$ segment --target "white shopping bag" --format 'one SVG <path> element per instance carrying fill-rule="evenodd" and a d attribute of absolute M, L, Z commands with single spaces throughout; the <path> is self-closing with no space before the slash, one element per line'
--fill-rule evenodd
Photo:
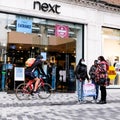
<path fill-rule="evenodd" d="M 83 85 L 83 96 L 86 96 L 84 97 L 89 96 L 96 96 L 96 92 L 95 85 L 91 83 L 87 83 Z"/>

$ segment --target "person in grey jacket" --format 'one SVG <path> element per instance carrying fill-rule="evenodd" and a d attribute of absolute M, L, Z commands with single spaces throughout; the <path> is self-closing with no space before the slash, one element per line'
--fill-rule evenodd
<path fill-rule="evenodd" d="M 93 100 L 96 102 L 97 102 L 99 91 L 99 86 L 96 80 L 96 71 L 98 63 L 98 60 L 94 60 L 94 63 L 90 68 L 89 72 L 90 78 L 92 82 L 95 86 L 96 90 L 96 96 L 93 96 Z"/>

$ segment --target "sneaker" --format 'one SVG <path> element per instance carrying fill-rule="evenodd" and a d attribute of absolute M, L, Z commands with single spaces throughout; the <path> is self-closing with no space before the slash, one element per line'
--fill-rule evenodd
<path fill-rule="evenodd" d="M 93 99 L 91 102 L 93 103 L 97 103 L 97 99 Z"/>
<path fill-rule="evenodd" d="M 36 91 L 32 91 L 31 94 L 33 96 L 38 93 L 40 92 Z"/>
<path fill-rule="evenodd" d="M 108 102 L 104 101 L 101 101 L 101 100 L 96 104 L 106 104 Z"/>
<path fill-rule="evenodd" d="M 95 103 L 96 103 L 96 100 L 93 100 L 90 102 Z"/>
<path fill-rule="evenodd" d="M 99 104 L 103 102 L 100 100 L 96 103 Z"/>
<path fill-rule="evenodd" d="M 34 94 L 39 93 L 39 91 L 38 89 L 37 91 L 33 91 L 33 93 L 36 93 Z"/>
<path fill-rule="evenodd" d="M 82 101 L 83 105 L 84 104 L 88 102 L 85 100 Z"/>
<path fill-rule="evenodd" d="M 79 105 L 80 103 L 80 101 L 79 101 L 75 104 Z"/>
<path fill-rule="evenodd" d="M 49 90 L 54 91 L 56 90 L 53 88 Z"/>
<path fill-rule="evenodd" d="M 85 104 L 87 102 L 84 100 L 79 100 L 80 105 L 81 104 Z"/>

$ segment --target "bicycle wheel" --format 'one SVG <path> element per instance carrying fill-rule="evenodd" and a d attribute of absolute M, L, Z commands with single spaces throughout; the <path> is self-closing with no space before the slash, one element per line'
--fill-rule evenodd
<path fill-rule="evenodd" d="M 21 100 L 28 100 L 30 95 L 30 92 L 25 88 L 26 84 L 27 83 L 21 83 L 21 84 L 17 86 L 15 94 L 18 99 Z"/>
<path fill-rule="evenodd" d="M 38 92 L 38 96 L 42 99 L 48 99 L 46 98 L 50 97 L 51 93 L 51 89 L 52 89 L 51 85 L 47 84 L 49 83 L 44 83 L 44 85 L 39 87 L 38 90 L 39 94 Z"/>

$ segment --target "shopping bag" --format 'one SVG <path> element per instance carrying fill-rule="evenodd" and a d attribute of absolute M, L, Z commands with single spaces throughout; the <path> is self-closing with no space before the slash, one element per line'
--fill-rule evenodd
<path fill-rule="evenodd" d="M 87 97 L 88 95 L 88 97 L 91 96 L 96 96 L 96 92 L 95 85 L 91 83 L 87 83 L 83 85 L 83 96 Z"/>

